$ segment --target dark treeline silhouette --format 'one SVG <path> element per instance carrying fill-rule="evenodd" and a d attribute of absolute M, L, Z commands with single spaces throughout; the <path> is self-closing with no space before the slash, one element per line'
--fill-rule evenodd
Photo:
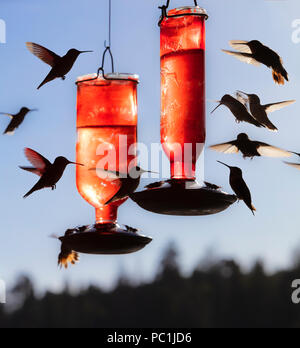
<path fill-rule="evenodd" d="M 29 278 L 23 277 L 18 280 L 16 286 L 11 290 L 10 297 L 14 299 L 16 309 L 7 311 L 4 306 L 0 306 L 0 327 L 20 328 L 35 327 L 63 328 L 72 327 L 92 328 L 96 327 L 115 328 L 142 328 L 146 327 L 167 328 L 236 328 L 244 327 L 257 328 L 271 328 L 300 327 L 300 306 L 292 303 L 291 296 L 293 291 L 291 285 L 293 280 L 300 278 L 300 264 L 296 263 L 287 270 L 270 275 L 265 272 L 263 264 L 258 261 L 249 272 L 243 272 L 240 266 L 233 260 L 209 262 L 202 262 L 189 277 L 184 277 L 181 273 L 177 258 L 176 249 L 172 247 L 167 250 L 154 280 L 148 284 L 133 285 L 123 277 L 113 291 L 107 292 L 95 287 L 90 287 L 75 295 L 66 288 L 61 294 L 45 293 L 42 298 L 35 295 L 34 287 Z"/>

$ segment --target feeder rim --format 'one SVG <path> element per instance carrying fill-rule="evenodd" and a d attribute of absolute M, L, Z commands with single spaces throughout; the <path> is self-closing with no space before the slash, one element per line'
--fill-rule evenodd
<path fill-rule="evenodd" d="M 162 14 L 159 21 L 158 25 L 161 26 L 162 23 L 165 18 L 175 18 L 187 16 L 204 16 L 206 21 L 207 19 L 208 21 L 209 16 L 206 10 L 203 8 L 199 6 L 183 6 L 172 9 L 167 12 L 167 8 L 163 6 L 163 7 L 159 8 L 162 10 Z M 169 15 L 170 12 L 175 11 L 190 10 L 193 9 L 197 11 L 189 13 L 171 14 Z"/>
<path fill-rule="evenodd" d="M 76 84 L 93 81 L 99 80 L 102 81 L 130 81 L 134 82 L 139 83 L 139 76 L 138 74 L 128 73 L 109 73 L 102 75 L 100 75 L 96 73 L 91 73 L 93 74 L 89 74 L 81 76 L 77 78 Z"/>
<path fill-rule="evenodd" d="M 197 12 L 194 13 L 199 14 L 197 13 L 202 14 L 208 15 L 206 10 L 205 9 L 200 7 L 201 6 L 180 6 L 182 7 L 178 7 L 170 10 L 168 12 L 176 10 L 178 11 L 182 10 L 193 9 L 197 9 Z"/>

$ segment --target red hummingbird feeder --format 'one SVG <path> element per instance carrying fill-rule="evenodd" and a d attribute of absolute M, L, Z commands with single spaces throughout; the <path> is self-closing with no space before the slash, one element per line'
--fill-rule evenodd
<path fill-rule="evenodd" d="M 77 157 L 84 165 L 81 170 L 76 171 L 77 190 L 85 200 L 96 209 L 96 224 L 82 229 L 76 229 L 76 237 L 72 239 L 78 241 L 78 246 L 74 250 L 85 253 L 100 254 L 124 254 L 138 251 L 151 242 L 151 238 L 138 234 L 136 229 L 128 227 L 124 229 L 117 224 L 117 210 L 127 200 L 125 199 L 105 205 L 107 201 L 117 193 L 120 188 L 120 180 L 112 180 L 108 177 L 104 178 L 98 176 L 97 171 L 99 163 L 106 157 L 109 162 L 109 170 L 125 174 L 129 172 L 131 166 L 136 164 L 137 124 L 138 119 L 137 110 L 137 95 L 138 75 L 112 73 L 100 76 L 98 71 L 98 75 L 80 77 L 77 82 L 78 87 L 77 106 L 77 126 L 78 138 L 76 150 Z M 111 152 L 115 156 L 107 157 L 107 152 Z M 102 169 L 107 170 L 105 164 Z"/>
<path fill-rule="evenodd" d="M 97 174 L 99 169 L 105 172 L 117 172 L 126 175 L 137 162 L 137 125 L 138 121 L 137 106 L 137 96 L 138 76 L 131 74 L 122 74 L 114 73 L 114 63 L 110 45 L 111 38 L 103 54 L 102 65 L 97 74 L 80 77 L 77 81 L 77 129 L 78 137 L 76 149 L 77 159 L 84 165 L 81 170 L 77 170 L 76 175 L 77 188 L 82 197 L 96 209 L 96 220 L 95 224 L 68 230 L 62 240 L 64 249 L 69 249 L 80 253 L 95 254 L 128 254 L 142 249 L 151 242 L 151 238 L 139 234 L 137 229 L 127 226 L 121 227 L 117 222 L 117 210 L 127 199 L 123 199 L 109 204 L 106 203 L 119 191 L 121 184 L 120 180 L 112 180 L 108 175 L 103 177 Z M 109 53 L 112 65 L 112 73 L 108 74 L 104 73 L 105 55 Z M 111 1 L 109 1 L 110 25 L 111 29 Z M 111 152 L 112 156 L 106 154 Z"/>
<path fill-rule="evenodd" d="M 205 22 L 208 17 L 206 11 L 198 6 L 196 1 L 194 7 L 183 7 L 167 11 L 170 1 L 168 0 L 167 5 L 160 7 L 162 14 L 159 22 L 161 47 L 160 51 L 161 65 L 161 142 L 165 153 L 170 160 L 171 174 L 171 180 L 151 185 L 148 190 L 136 193 L 131 197 L 135 202 L 145 209 L 156 213 L 172 215 L 206 215 L 213 214 L 223 211 L 236 201 L 236 197 L 211 187 L 199 185 L 196 180 L 196 163 L 203 151 L 206 137 L 205 94 Z"/>

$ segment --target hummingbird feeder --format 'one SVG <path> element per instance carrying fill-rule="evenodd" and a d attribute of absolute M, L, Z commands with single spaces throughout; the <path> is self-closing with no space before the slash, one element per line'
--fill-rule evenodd
<path fill-rule="evenodd" d="M 159 22 L 161 47 L 160 51 L 161 65 L 161 141 L 164 151 L 169 159 L 171 170 L 171 179 L 163 183 L 152 184 L 147 190 L 133 194 L 131 198 L 139 205 L 146 210 L 157 213 L 171 215 L 209 215 L 223 211 L 236 201 L 236 197 L 223 192 L 210 186 L 200 186 L 196 180 L 196 163 L 204 149 L 206 134 L 205 93 L 205 21 L 208 17 L 206 11 L 198 6 L 196 1 L 194 7 L 183 7 L 167 11 L 170 1 L 168 0 L 167 5 L 160 7 L 162 14 Z"/>
<path fill-rule="evenodd" d="M 132 74 L 123 74 L 115 73 L 113 57 L 109 43 L 104 52 L 103 56 L 102 65 L 97 74 L 80 77 L 77 81 L 77 131 L 78 137 L 76 149 L 77 160 L 84 164 L 81 170 L 77 170 L 76 175 L 77 188 L 82 197 L 96 209 L 96 220 L 95 224 L 68 230 L 64 238 L 65 245 L 74 251 L 91 254 L 125 254 L 138 251 L 150 243 L 153 239 L 139 234 L 137 229 L 127 226 L 123 228 L 117 224 L 117 210 L 127 199 L 120 200 L 109 204 L 105 204 L 120 190 L 120 184 L 117 179 L 112 181 L 109 177 L 103 178 L 98 175 L 99 164 L 111 149 L 115 156 L 111 161 L 109 169 L 124 174 L 128 173 L 131 165 L 136 165 L 137 124 L 138 120 L 137 109 L 137 88 L 139 81 L 139 76 Z M 112 73 L 105 74 L 104 69 L 105 57 L 108 52 L 112 63 Z M 107 170 L 105 166 L 99 169 Z"/>

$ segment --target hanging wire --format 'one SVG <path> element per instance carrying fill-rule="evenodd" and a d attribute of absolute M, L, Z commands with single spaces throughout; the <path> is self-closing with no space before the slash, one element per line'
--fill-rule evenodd
<path fill-rule="evenodd" d="M 202 13 L 198 12 L 199 13 L 189 13 L 173 15 L 168 15 L 167 10 L 169 8 L 170 4 L 170 0 L 167 0 L 167 1 L 166 5 L 160 6 L 159 8 L 162 12 L 158 25 L 160 26 L 162 22 L 165 18 L 173 18 L 187 16 L 204 16 L 206 20 L 207 18 L 208 20 L 208 16 L 205 10 L 200 8 L 198 5 L 197 0 L 194 0 L 194 5 L 200 9 Z"/>
<path fill-rule="evenodd" d="M 100 73 L 102 73 L 102 77 L 107 80 L 109 79 L 105 76 L 104 65 L 105 67 L 105 58 L 107 53 L 109 53 L 111 59 L 112 73 L 114 73 L 114 62 L 113 55 L 111 49 L 111 45 L 112 41 L 111 39 L 111 35 L 112 29 L 111 31 L 112 23 L 112 5 L 111 1 L 113 0 L 109 0 L 109 28 L 108 32 L 109 44 L 107 45 L 106 39 L 104 45 L 105 49 L 102 58 L 102 64 L 100 68 L 99 68 L 97 72 L 97 77 L 94 79 L 98 79 L 100 75 Z"/>
<path fill-rule="evenodd" d="M 112 42 L 112 0 L 108 0 L 109 2 L 109 18 L 108 39 L 108 44 L 107 46 L 107 41 L 105 39 L 104 46 L 105 50 L 104 50 L 102 58 L 102 64 L 100 68 L 99 68 L 97 72 L 97 76 L 94 78 L 89 79 L 81 81 L 78 81 L 77 84 L 80 83 L 90 81 L 97 80 L 101 74 L 103 79 L 109 81 L 114 80 L 118 80 L 122 81 L 125 79 L 115 77 L 113 78 L 109 78 L 106 76 L 104 68 L 105 64 L 105 59 L 108 52 L 111 59 L 112 74 L 116 73 L 115 72 L 114 65 L 114 60 L 111 48 Z M 138 84 L 138 81 L 132 78 L 133 79 L 126 79 L 130 81 L 137 82 Z"/>
<path fill-rule="evenodd" d="M 109 39 L 109 43 L 107 47 L 106 40 L 104 44 L 105 48 L 104 54 L 103 52 L 102 65 L 100 69 L 99 67 L 98 73 L 98 77 L 100 72 L 102 69 L 103 75 L 104 79 L 105 78 L 104 74 L 104 70 L 105 58 L 107 51 L 110 55 L 111 59 L 112 71 L 113 74 L 114 72 L 114 62 L 113 55 L 111 50 L 111 46 L 112 40 L 111 41 L 112 23 L 112 5 L 111 1 L 113 0 L 109 0 L 109 31 L 108 35 Z"/>

